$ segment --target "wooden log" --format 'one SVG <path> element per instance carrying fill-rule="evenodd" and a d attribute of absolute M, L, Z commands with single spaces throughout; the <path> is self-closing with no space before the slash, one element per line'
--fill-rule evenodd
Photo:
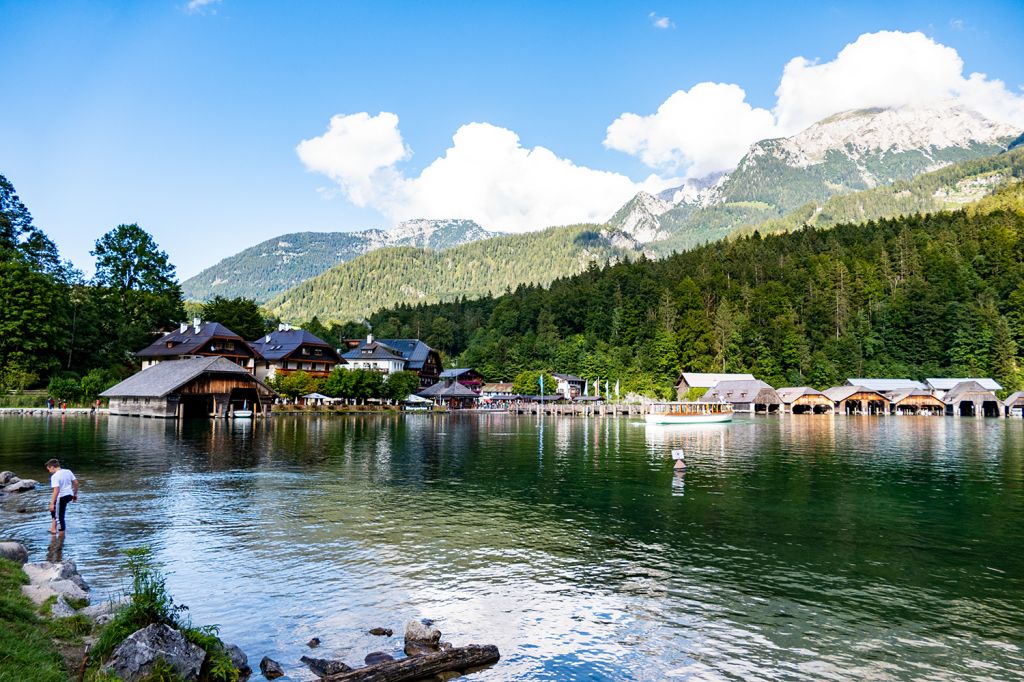
<path fill-rule="evenodd" d="M 497 646 L 471 644 L 464 647 L 454 648 L 434 653 L 385 662 L 322 678 L 326 682 L 411 682 L 443 672 L 458 671 L 490 665 L 498 661 L 500 656 Z"/>

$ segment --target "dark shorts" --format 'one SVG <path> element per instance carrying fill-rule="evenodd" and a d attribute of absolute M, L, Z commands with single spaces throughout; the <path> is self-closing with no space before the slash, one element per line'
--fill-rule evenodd
<path fill-rule="evenodd" d="M 51 517 L 59 522 L 59 531 L 65 531 L 65 514 L 67 506 L 73 499 L 73 495 L 65 495 L 58 498 L 55 508 L 51 513 Z"/>

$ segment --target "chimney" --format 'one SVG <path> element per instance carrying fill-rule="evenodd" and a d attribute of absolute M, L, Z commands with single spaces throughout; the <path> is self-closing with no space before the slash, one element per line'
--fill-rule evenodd
<path fill-rule="evenodd" d="M 180 324 L 180 328 L 179 333 L 183 334 L 187 331 L 188 327 L 188 323 L 187 322 L 183 322 Z"/>
<path fill-rule="evenodd" d="M 270 342 L 272 337 L 271 336 L 269 333 L 265 338 L 265 342 L 268 343 Z"/>
<path fill-rule="evenodd" d="M 193 319 L 193 326 L 197 335 L 200 331 L 200 326 L 202 322 L 201 318 L 197 317 L 196 317 L 194 318 Z"/>
<path fill-rule="evenodd" d="M 369 344 L 373 343 L 374 339 L 372 332 L 368 333 L 366 342 Z"/>

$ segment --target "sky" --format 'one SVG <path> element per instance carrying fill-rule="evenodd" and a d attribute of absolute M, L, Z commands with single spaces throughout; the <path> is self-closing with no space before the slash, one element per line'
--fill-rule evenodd
<path fill-rule="evenodd" d="M 409 218 L 471 218 L 488 229 L 515 232 L 577 222 L 605 220 L 637 190 L 658 191 L 735 165 L 751 142 L 793 133 L 839 110 L 952 100 L 1024 130 L 1024 2 L 692 3 L 590 2 L 261 2 L 257 0 L 149 0 L 145 2 L 0 2 L 0 73 L 4 74 L 4 104 L 0 109 L 0 172 L 12 182 L 38 225 L 85 274 L 91 273 L 94 240 L 120 223 L 139 223 L 167 251 L 182 280 L 250 245 L 293 231 L 340 231 L 388 226 Z"/>

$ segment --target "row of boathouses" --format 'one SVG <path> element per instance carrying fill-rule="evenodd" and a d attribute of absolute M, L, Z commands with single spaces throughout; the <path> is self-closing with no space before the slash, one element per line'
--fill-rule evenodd
<path fill-rule="evenodd" d="M 1024 392 L 1016 392 L 1001 400 L 997 394 L 1003 388 L 991 378 L 931 378 L 921 382 L 909 379 L 889 378 L 850 378 L 844 384 L 821 391 L 805 386 L 775 388 L 749 374 L 682 373 L 677 382 L 677 399 L 695 398 L 703 402 L 723 402 L 731 404 L 737 412 L 760 413 L 875 415 L 940 415 L 986 417 L 1023 416 L 1024 410 Z"/>

